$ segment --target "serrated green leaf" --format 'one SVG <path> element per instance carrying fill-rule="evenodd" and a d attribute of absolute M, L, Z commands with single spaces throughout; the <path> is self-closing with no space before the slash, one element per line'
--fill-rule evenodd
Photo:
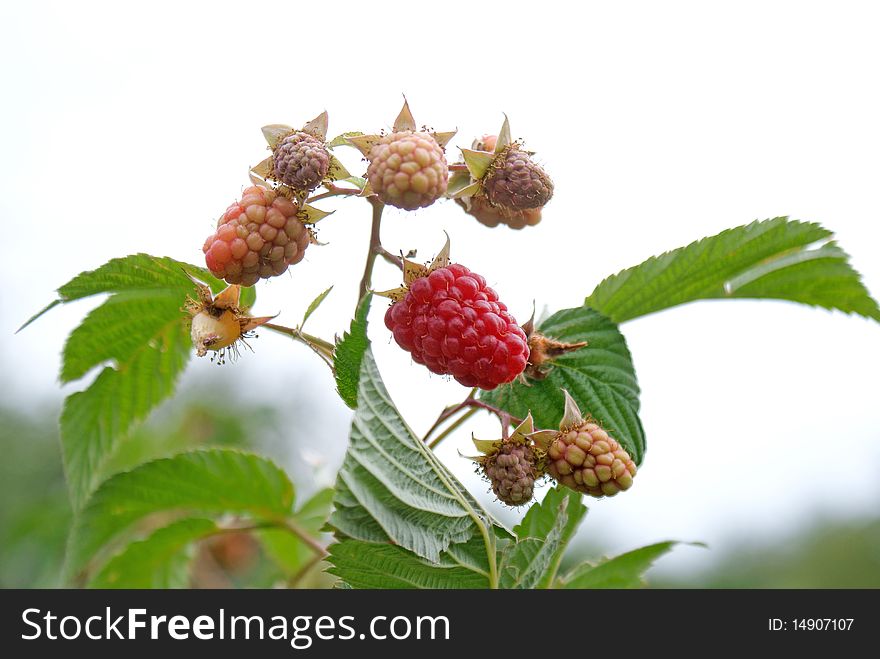
<path fill-rule="evenodd" d="M 640 588 L 643 584 L 643 575 L 657 559 L 670 551 L 679 542 L 665 541 L 637 549 L 603 561 L 596 565 L 587 563 L 577 566 L 561 579 L 562 587 L 569 589 L 623 589 Z"/>
<path fill-rule="evenodd" d="M 135 423 L 145 418 L 149 411 L 173 392 L 177 378 L 189 359 L 191 351 L 191 341 L 185 326 L 177 321 L 172 321 L 119 370 L 106 366 L 86 390 L 71 394 L 65 401 L 60 420 L 60 432 L 65 471 L 72 504 L 75 511 L 79 510 L 95 487 L 105 475 L 105 468 L 118 446 Z"/>
<path fill-rule="evenodd" d="M 166 258 L 137 254 L 112 260 L 95 270 L 82 273 L 58 289 L 59 298 L 31 319 L 28 324 L 56 305 L 100 294 L 109 294 L 108 299 L 90 313 L 70 335 L 65 346 L 60 380 L 67 382 L 81 378 L 95 367 L 109 363 L 88 388 L 67 398 L 61 419 L 61 438 L 67 478 L 74 510 L 78 510 L 96 484 L 106 476 L 104 467 L 130 429 L 147 415 L 149 411 L 173 392 L 177 378 L 191 355 L 191 346 L 187 326 L 188 316 L 181 310 L 188 296 L 196 296 L 195 286 L 187 274 L 205 282 L 216 294 L 227 286 L 202 268 Z M 255 298 L 253 289 L 243 289 L 241 303 L 244 307 L 252 305 Z"/>
<path fill-rule="evenodd" d="M 508 546 L 502 553 L 500 568 L 500 587 L 505 588 L 532 589 L 549 587 L 553 580 L 564 550 L 587 510 L 581 502 L 581 496 L 573 491 L 563 491 L 560 487 L 549 492 L 540 504 L 533 504 L 521 523 L 514 530 L 518 538 L 516 543 Z"/>
<path fill-rule="evenodd" d="M 566 511 L 567 522 L 561 527 L 559 544 L 549 559 L 548 566 L 535 588 L 548 588 L 552 583 L 566 547 L 576 532 L 581 522 L 587 513 L 587 508 L 582 502 L 582 495 L 568 488 L 558 486 L 548 491 L 541 502 L 533 504 L 514 531 L 520 540 L 530 538 L 543 539 L 552 534 L 559 523 L 558 512 L 563 509 Z"/>
<path fill-rule="evenodd" d="M 360 302 L 350 328 L 337 343 L 334 353 L 334 370 L 338 393 L 347 406 L 353 409 L 357 409 L 358 401 L 358 384 L 363 356 L 369 345 L 367 334 L 367 318 L 372 297 L 372 293 L 367 293 Z"/>
<path fill-rule="evenodd" d="M 332 566 L 326 572 L 344 578 L 344 582 L 354 588 L 437 589 L 473 589 L 488 588 L 489 582 L 487 575 L 474 571 L 470 566 L 461 566 L 445 554 L 440 563 L 429 562 L 399 547 L 387 544 L 372 543 L 356 540 L 346 539 L 332 545 L 329 549 Z"/>
<path fill-rule="evenodd" d="M 352 424 L 349 448 L 337 479 L 334 510 L 329 523 L 335 532 L 338 541 L 360 541 L 365 545 L 389 545 L 413 554 L 411 565 L 418 565 L 420 570 L 428 570 L 431 563 L 438 569 L 446 569 L 448 561 L 481 574 L 495 571 L 487 566 L 495 561 L 495 533 L 488 515 L 450 472 L 408 427 L 395 408 L 377 370 L 371 351 L 367 349 L 363 355 L 359 382 L 358 405 Z M 336 551 L 333 572 L 350 584 L 361 583 L 363 564 L 350 554 Z M 399 578 L 392 561 L 385 574 L 376 577 Z M 396 554 L 383 549 L 377 552 L 386 559 Z"/>
<path fill-rule="evenodd" d="M 266 458 L 230 449 L 213 449 L 190 452 L 145 463 L 130 471 L 119 473 L 103 483 L 95 492 L 75 522 L 68 549 L 67 574 L 78 574 L 101 549 L 131 530 L 132 525 L 150 516 L 162 514 L 164 519 L 170 516 L 234 513 L 268 521 L 277 521 L 291 515 L 294 496 L 293 486 L 284 472 Z"/>
<path fill-rule="evenodd" d="M 269 555 L 277 565 L 289 575 L 294 575 L 314 557 L 314 551 L 300 539 L 286 530 L 272 528 L 259 531 L 257 534 Z M 332 507 L 333 495 L 333 488 L 324 488 L 309 498 L 292 517 L 298 526 L 313 536 L 318 536 L 326 523 Z"/>
<path fill-rule="evenodd" d="M 786 300 L 854 313 L 880 321 L 880 308 L 861 282 L 859 274 L 849 265 L 847 254 L 831 239 L 832 233 L 817 224 L 789 220 L 784 216 L 727 230 L 651 259 L 603 280 L 586 300 L 586 305 L 597 309 L 619 323 L 675 306 L 702 299 L 751 298 L 769 298 Z"/>
<path fill-rule="evenodd" d="M 331 286 L 318 295 L 310 304 L 306 311 L 300 324 L 300 330 L 304 327 L 307 320 L 321 304 L 326 298 L 332 290 L 334 286 Z"/>
<path fill-rule="evenodd" d="M 637 464 L 641 463 L 645 450 L 645 436 L 639 416 L 639 389 L 631 357 L 624 338 L 614 323 L 600 313 L 585 307 L 561 310 L 541 322 L 538 329 L 545 335 L 560 341 L 574 343 L 587 340 L 588 346 L 561 356 L 556 359 L 546 379 L 526 384 L 515 382 L 481 394 L 482 399 L 523 418 L 531 411 L 537 428 L 552 429 L 557 427 L 563 415 L 564 403 L 563 389 L 568 390 L 583 412 L 596 418 L 614 438 L 620 442 Z"/>
<path fill-rule="evenodd" d="M 153 589 L 184 588 L 189 586 L 189 567 L 194 554 L 194 542 L 218 531 L 218 526 L 212 519 L 188 518 L 170 524 L 157 530 L 143 540 L 134 541 L 111 559 L 89 584 L 90 588 L 116 588 Z"/>

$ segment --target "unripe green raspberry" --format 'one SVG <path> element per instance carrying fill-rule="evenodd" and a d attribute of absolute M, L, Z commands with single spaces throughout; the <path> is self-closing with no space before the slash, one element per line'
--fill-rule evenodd
<path fill-rule="evenodd" d="M 369 152 L 370 164 L 366 175 L 373 190 L 384 203 L 406 210 L 413 210 L 430 205 L 446 192 L 448 177 L 448 168 L 443 150 L 432 135 L 407 130 L 383 135 Z"/>
<path fill-rule="evenodd" d="M 524 210 L 541 208 L 549 201 L 553 193 L 553 183 L 541 167 L 532 161 L 528 153 L 513 144 L 496 157 L 483 183 L 483 189 L 488 200 L 493 205 L 512 210 Z"/>
<path fill-rule="evenodd" d="M 493 491 L 500 501 L 511 506 L 520 506 L 530 501 L 533 496 L 535 480 L 538 476 L 536 453 L 532 446 L 512 441 L 501 442 L 496 452 L 490 454 L 484 457 L 482 465 L 484 473 L 489 480 Z"/>
<path fill-rule="evenodd" d="M 316 188 L 328 174 L 330 163 L 330 155 L 323 142 L 316 137 L 304 131 L 296 131 L 280 141 L 274 149 L 273 161 L 273 175 L 277 180 L 295 190 L 300 191 L 310 191 Z"/>
<path fill-rule="evenodd" d="M 585 422 L 580 425 L 558 433 L 547 449 L 547 472 L 559 482 L 573 489 L 595 497 L 612 496 L 631 487 L 636 473 L 636 466 L 625 449 L 595 422 Z"/>

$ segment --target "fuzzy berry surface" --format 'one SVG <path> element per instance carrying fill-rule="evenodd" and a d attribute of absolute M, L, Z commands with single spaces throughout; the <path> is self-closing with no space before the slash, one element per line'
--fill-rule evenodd
<path fill-rule="evenodd" d="M 486 196 L 491 204 L 513 210 L 523 210 L 541 208 L 549 201 L 553 193 L 553 185 L 551 180 L 541 167 L 532 161 L 528 153 L 513 146 L 496 157 L 484 181 L 484 189 Z"/>
<path fill-rule="evenodd" d="M 537 475 L 535 450 L 531 446 L 510 442 L 506 442 L 501 445 L 496 453 L 487 456 L 483 464 L 484 473 L 489 480 L 493 491 L 500 501 L 511 506 L 519 506 L 529 502 L 532 498 L 534 490 L 534 485 Z"/>
<path fill-rule="evenodd" d="M 271 190 L 258 186 L 252 186 L 244 190 L 242 199 L 230 206 L 219 220 L 216 232 L 207 238 L 203 246 L 207 268 L 217 277 L 223 279 L 229 283 L 250 286 L 262 278 L 268 278 L 282 274 L 292 265 L 302 260 L 311 238 L 310 232 L 297 216 L 297 208 L 293 202 Z"/>
<path fill-rule="evenodd" d="M 384 135 L 370 151 L 367 177 L 372 188 L 384 203 L 406 210 L 413 210 L 430 205 L 446 192 L 448 179 L 448 166 L 443 150 L 431 134 L 403 131 Z"/>
<path fill-rule="evenodd" d="M 595 497 L 612 496 L 631 487 L 636 473 L 636 465 L 625 449 L 603 429 L 597 423 L 585 422 L 578 427 L 559 432 L 547 449 L 547 472 L 559 482 L 575 490 Z"/>
<path fill-rule="evenodd" d="M 323 142 L 314 136 L 302 131 L 298 131 L 284 138 L 275 148 L 273 162 L 275 178 L 282 183 L 296 190 L 303 191 L 310 191 L 317 187 L 328 174 L 330 163 L 330 155 Z"/>
<path fill-rule="evenodd" d="M 428 367 L 434 373 L 452 375 L 461 385 L 489 390 L 515 379 L 525 368 L 528 357 L 527 336 L 482 276 L 459 264 L 453 264 L 433 271 L 428 276 L 414 280 L 405 296 L 390 307 L 385 316 L 385 323 L 399 346 L 412 354 L 413 360 Z"/>

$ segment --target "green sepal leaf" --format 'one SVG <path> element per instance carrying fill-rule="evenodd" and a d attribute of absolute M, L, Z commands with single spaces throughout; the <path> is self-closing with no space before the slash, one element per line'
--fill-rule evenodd
<path fill-rule="evenodd" d="M 341 134 L 329 141 L 326 145 L 330 150 L 340 146 L 352 146 L 347 138 L 363 136 L 365 133 L 358 131 L 349 131 Z"/>
<path fill-rule="evenodd" d="M 462 148 L 461 151 L 465 162 L 472 177 L 477 180 L 481 180 L 485 176 L 495 157 L 493 154 L 485 152 Z"/>

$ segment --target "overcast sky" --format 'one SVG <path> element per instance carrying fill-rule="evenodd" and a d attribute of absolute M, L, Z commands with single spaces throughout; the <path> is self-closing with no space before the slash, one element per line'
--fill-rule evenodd
<path fill-rule="evenodd" d="M 382 239 L 390 251 L 416 249 L 427 259 L 450 233 L 454 259 L 485 275 L 520 321 L 527 320 L 533 301 L 550 311 L 578 305 L 603 277 L 657 253 L 729 227 L 784 214 L 834 229 L 871 292 L 880 295 L 880 70 L 880 9 L 870 3 L 763 2 L 701 2 L 177 3 L 4 2 L 0 11 L 0 55 L 3 96 L 0 129 L 3 306 L 0 314 L 6 397 L 16 403 L 56 395 L 60 345 L 91 303 L 60 309 L 16 337 L 14 328 L 49 300 L 58 284 L 113 257 L 141 251 L 201 264 L 201 246 L 218 216 L 247 183 L 246 170 L 266 155 L 259 127 L 269 123 L 300 124 L 327 108 L 331 133 L 389 128 L 406 93 L 418 123 L 458 132 L 449 155 L 481 133 L 498 131 L 503 113 L 554 179 L 557 190 L 540 226 L 520 232 L 481 227 L 449 201 L 412 214 L 389 210 Z M 631 492 L 594 503 L 581 535 L 617 551 L 667 538 L 706 541 L 718 552 L 733 538 L 784 532 L 821 514 L 849 515 L 875 511 L 880 500 L 880 326 L 864 319 L 780 302 L 724 301 L 690 305 L 623 325 L 640 380 L 648 455 Z M 369 231 L 368 205 L 345 199 L 319 228 L 327 247 L 312 247 L 290 274 L 259 286 L 258 315 L 281 312 L 281 322 L 295 324 L 312 298 L 332 283 L 335 291 L 311 321 L 311 332 L 330 337 L 348 325 Z M 325 455 L 330 466 L 339 463 L 349 414 L 335 398 L 327 370 L 306 350 L 275 337 L 261 336 L 256 353 L 211 374 L 217 379 L 244 380 L 269 397 L 301 375 L 323 395 L 320 414 L 327 414 Z M 379 302 L 370 317 L 376 356 L 392 395 L 415 430 L 424 432 L 443 405 L 463 398 L 466 390 L 413 364 L 387 337 Z M 478 495 L 487 490 L 455 451 L 469 451 L 469 432 L 488 438 L 498 433 L 494 419 L 481 417 L 446 443 L 440 454 Z M 708 561 L 705 550 L 683 549 L 663 563 L 670 571 Z M 381 263 L 373 278 L 378 289 L 396 286 L 398 273 Z M 202 381 L 211 364 L 195 360 L 186 377 Z M 339 153 L 357 174 L 365 168 L 353 150 Z"/>

